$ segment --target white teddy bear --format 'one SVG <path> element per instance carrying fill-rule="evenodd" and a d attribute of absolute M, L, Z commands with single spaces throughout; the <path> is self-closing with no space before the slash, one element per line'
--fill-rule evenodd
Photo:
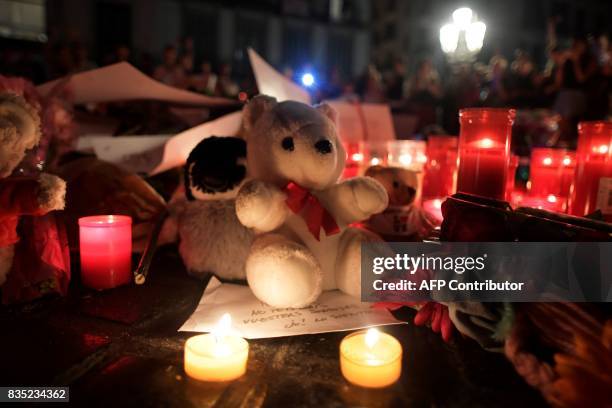
<path fill-rule="evenodd" d="M 353 296 L 360 296 L 361 269 L 360 260 L 362 242 L 380 240 L 377 236 L 364 230 L 348 226 L 354 222 L 364 220 L 386 208 L 388 203 L 387 191 L 373 178 L 359 177 L 337 183 L 344 168 L 346 154 L 338 138 L 335 123 L 335 111 L 325 104 L 314 107 L 294 101 L 277 103 L 276 99 L 262 95 L 254 98 L 244 109 L 243 125 L 247 134 L 247 164 L 252 180 L 245 183 L 238 193 L 236 207 L 238 219 L 246 226 L 255 230 L 258 235 L 253 244 L 246 262 L 246 273 L 249 286 L 260 300 L 274 307 L 305 307 L 316 300 L 323 290 L 339 289 Z"/>

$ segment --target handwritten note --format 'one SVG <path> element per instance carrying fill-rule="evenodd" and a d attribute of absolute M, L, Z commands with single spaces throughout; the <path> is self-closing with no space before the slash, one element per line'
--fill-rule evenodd
<path fill-rule="evenodd" d="M 370 304 L 362 302 L 338 291 L 329 291 L 322 294 L 317 302 L 306 308 L 302 309 L 273 308 L 259 301 L 247 286 L 222 283 L 213 277 L 208 285 L 200 302 L 192 315 L 178 331 L 208 332 L 215 326 L 224 313 L 230 313 L 234 330 L 242 336 L 250 339 L 289 336 L 350 330 L 375 326 L 405 323 L 395 319 L 387 310 L 372 309 Z"/>

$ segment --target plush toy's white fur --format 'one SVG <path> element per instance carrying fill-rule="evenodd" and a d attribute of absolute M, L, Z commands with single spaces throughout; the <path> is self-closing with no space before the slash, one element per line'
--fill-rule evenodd
<path fill-rule="evenodd" d="M 180 239 L 179 251 L 189 273 L 197 277 L 201 276 L 210 271 L 223 279 L 237 279 L 242 280 L 246 278 L 244 265 L 254 235 L 237 220 L 234 200 L 229 199 L 219 200 L 201 200 L 189 201 L 183 198 L 179 198 L 170 202 L 170 212 L 172 216 L 165 230 L 170 232 L 170 228 L 175 228 L 176 233 Z M 161 232 L 166 236 L 164 240 L 169 241 L 167 232 Z"/>
<path fill-rule="evenodd" d="M 273 97 L 257 96 L 244 108 L 244 126 L 247 136 L 247 163 L 252 180 L 246 183 L 239 192 L 236 201 L 237 218 L 245 225 L 259 233 L 252 247 L 246 263 L 247 280 L 255 295 L 265 303 L 278 307 L 305 307 L 317 299 L 321 291 L 338 288 L 353 296 L 360 296 L 360 251 L 362 242 L 378 240 L 377 236 L 360 229 L 348 227 L 350 223 L 365 219 L 386 209 L 388 198 L 385 189 L 372 178 L 360 177 L 337 183 L 344 166 L 346 154 L 337 136 L 334 110 L 325 104 L 315 108 L 293 101 L 277 103 Z M 319 242 L 311 234 L 303 218 L 287 208 L 284 188 L 291 181 L 310 191 L 333 217 L 341 229 L 340 233 L 327 236 L 322 230 Z M 331 145 L 330 153 L 323 153 L 314 146 L 319 141 L 328 141 Z M 292 138 L 292 149 L 283 148 L 283 139 Z"/>
<path fill-rule="evenodd" d="M 40 140 L 40 118 L 35 108 L 29 105 L 22 97 L 10 93 L 0 94 L 0 178 L 7 178 L 23 159 L 27 150 L 36 146 Z M 38 199 L 41 214 L 54 210 L 63 209 L 66 187 L 65 182 L 57 176 L 42 173 L 39 180 L 40 189 Z M 14 256 L 14 245 L 0 247 L 0 286 L 5 282 L 7 276 L 11 269 Z"/>

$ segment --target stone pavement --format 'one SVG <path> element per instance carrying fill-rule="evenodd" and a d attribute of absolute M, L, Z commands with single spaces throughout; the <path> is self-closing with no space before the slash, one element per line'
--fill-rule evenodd
<path fill-rule="evenodd" d="M 338 407 L 342 406 L 405 407 L 544 406 L 538 393 L 526 385 L 503 356 L 482 351 L 476 343 L 456 335 L 452 344 L 445 344 L 431 329 L 409 325 L 384 327 L 399 339 L 404 349 L 403 373 L 399 382 L 388 389 L 372 391 L 348 385 L 339 372 L 338 345 L 346 333 L 334 333 L 249 341 L 251 346 L 247 375 L 229 384 L 205 384 L 187 378 L 182 369 L 183 345 L 189 334 L 176 332 L 198 303 L 204 287 L 203 283 L 187 276 L 175 247 L 167 246 L 157 251 L 147 284 L 140 286 L 129 286 L 103 292 L 96 292 L 81 288 L 77 278 L 73 280 L 68 298 L 45 299 L 25 305 L 0 309 L 0 385 L 70 385 L 70 405 L 92 407 Z M 405 309 L 398 317 L 411 320 L 413 312 Z"/>

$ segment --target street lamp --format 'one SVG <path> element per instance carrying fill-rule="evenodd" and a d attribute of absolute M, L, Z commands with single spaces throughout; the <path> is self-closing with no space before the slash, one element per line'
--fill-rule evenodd
<path fill-rule="evenodd" d="M 482 48 L 486 29 L 486 25 L 478 19 L 470 8 L 464 7 L 455 10 L 452 14 L 452 22 L 441 27 L 440 32 L 440 41 L 443 52 L 447 54 L 450 60 L 454 62 L 471 62 Z"/>

